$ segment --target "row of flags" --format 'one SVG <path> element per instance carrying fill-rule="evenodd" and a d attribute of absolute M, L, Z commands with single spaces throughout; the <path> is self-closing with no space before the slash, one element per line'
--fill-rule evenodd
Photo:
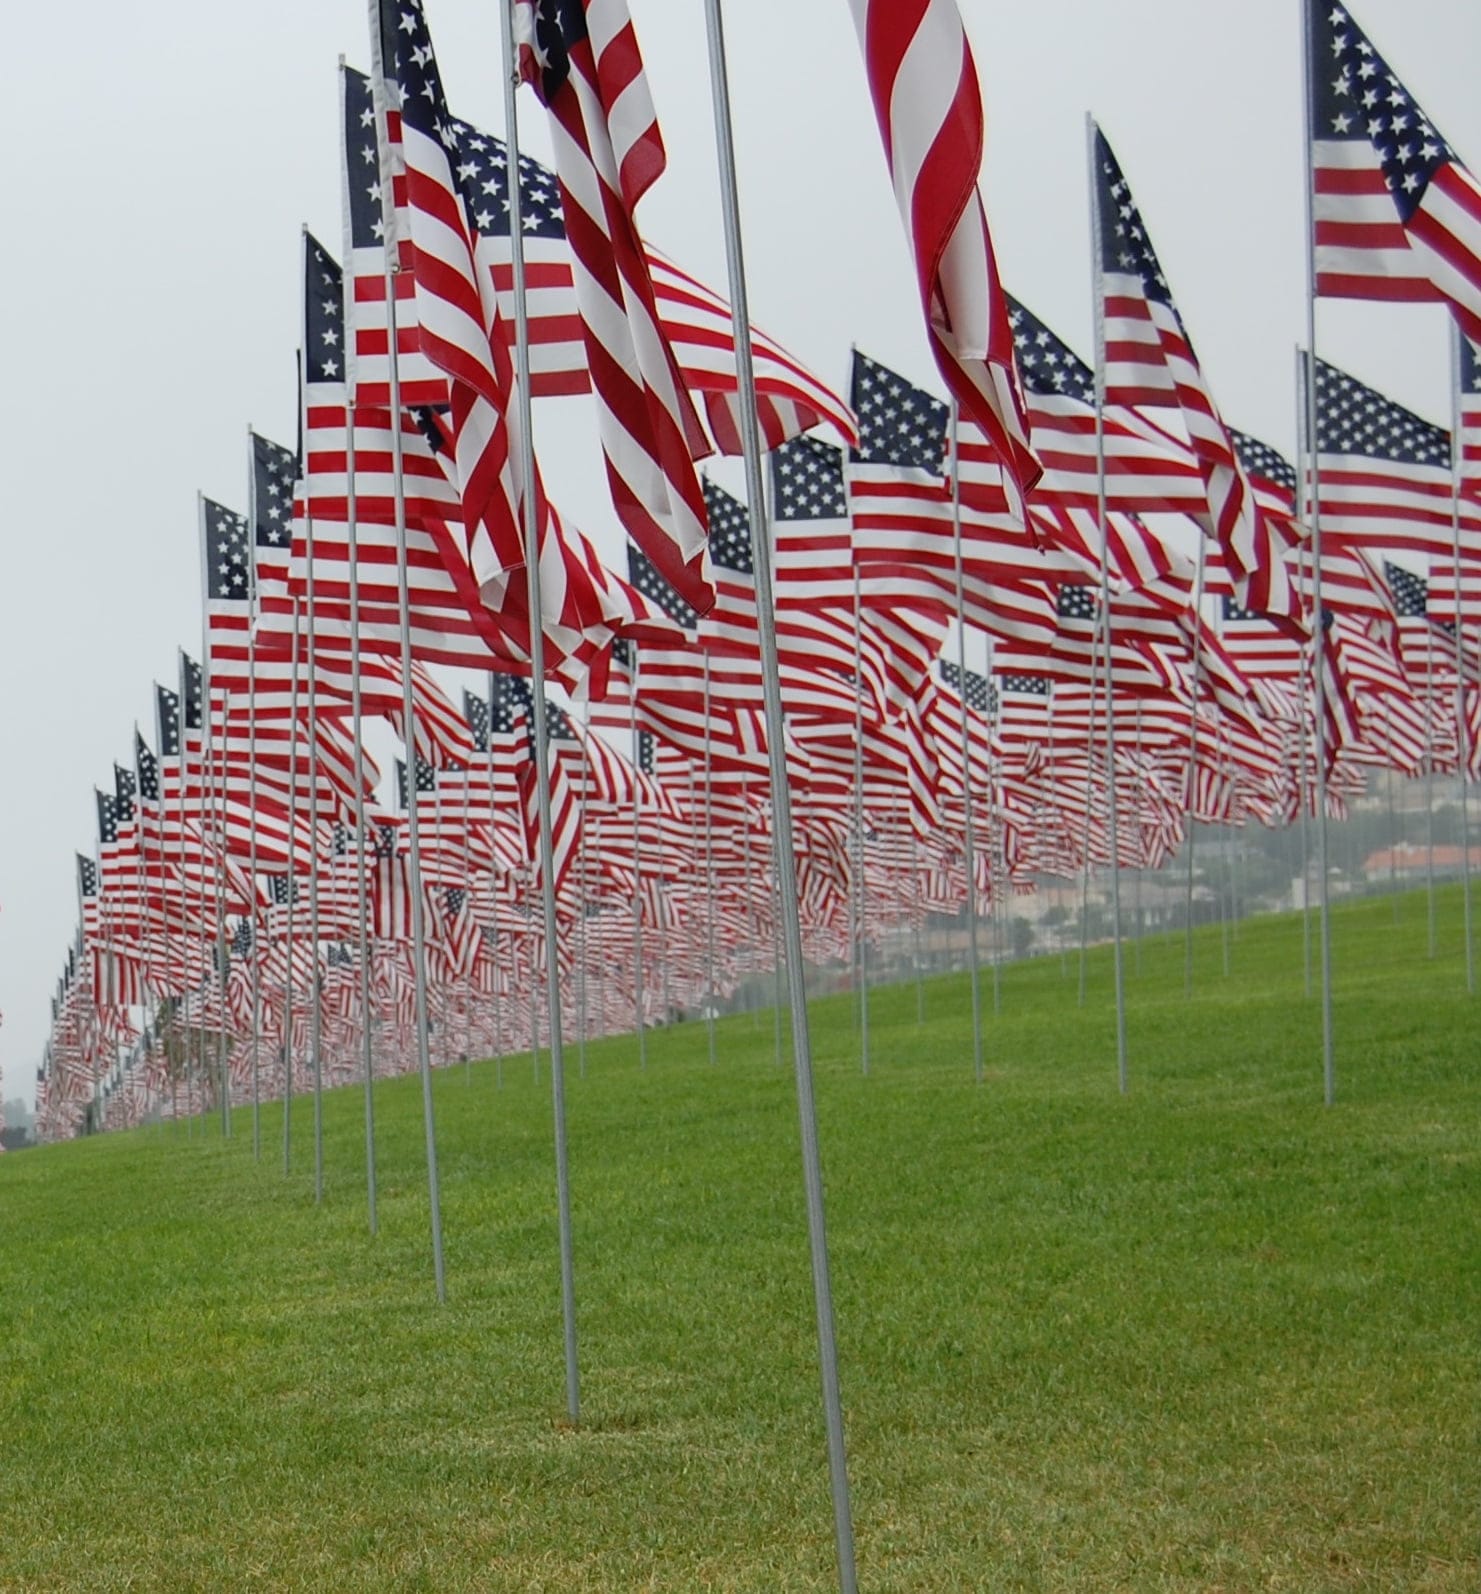
<path fill-rule="evenodd" d="M 635 211 L 665 168 L 662 139 L 626 9 L 592 2 L 517 6 L 518 64 L 551 119 L 554 172 L 452 115 L 421 0 L 386 0 L 373 10 L 370 74 L 341 71 L 345 261 L 305 232 L 299 443 L 251 437 L 245 513 L 202 499 L 203 655 L 154 692 L 154 725 L 98 797 L 98 846 L 78 861 L 79 930 L 58 985 L 38 1089 L 43 1133 L 193 1108 L 196 1091 L 251 1100 L 303 1084 L 306 1054 L 329 1080 L 356 1077 L 367 1041 L 378 1072 L 414 1066 L 419 1009 L 443 1059 L 538 1045 L 541 981 L 607 1031 L 722 1002 L 775 969 L 777 883 L 753 545 L 754 513 L 699 469 L 705 454 L 741 451 L 734 333 L 727 299 L 643 242 Z M 971 52 L 953 8 L 852 3 L 945 400 L 856 349 L 846 397 L 763 334 L 754 338 L 793 838 L 806 953 L 819 964 L 860 958 L 964 911 L 1007 914 L 1013 896 L 1090 867 L 1159 868 L 1196 822 L 1287 824 L 1362 793 L 1369 770 L 1476 772 L 1481 706 L 1473 604 L 1481 579 L 1480 419 L 1465 207 L 1472 180 L 1341 9 L 1311 13 L 1317 290 L 1449 303 L 1462 351 L 1458 441 L 1330 364 L 1310 360 L 1316 429 L 1296 463 L 1223 419 L 1119 162 L 1099 129 L 1092 136 L 1101 340 L 1090 362 L 1000 284 L 978 182 L 984 123 Z M 526 468 L 526 400 L 590 392 L 615 512 L 631 542 L 614 571 Z M 541 918 L 540 752 L 548 758 L 555 943 Z M 512 240 L 524 243 L 529 394 L 520 394 Z M 393 795 L 365 745 L 368 719 L 402 744 Z M 1314 570 L 1302 484 L 1308 469 L 1322 506 L 1323 564 Z M 1373 95 L 1368 123 L 1323 131 L 1330 103 Z M 560 700 L 529 678 L 536 625 Z M 543 607 L 531 615 L 520 569 L 538 559 Z M 972 665 L 941 658 L 954 626 L 967 628 Z M 426 979 L 411 953 L 417 908 L 426 927 Z M 536 691 L 545 707 L 547 747 L 534 747 Z M 460 697 L 439 670 L 475 672 Z"/>

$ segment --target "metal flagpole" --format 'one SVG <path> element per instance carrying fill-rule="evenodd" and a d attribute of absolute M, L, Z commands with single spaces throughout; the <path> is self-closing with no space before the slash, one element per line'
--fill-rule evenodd
<path fill-rule="evenodd" d="M 1103 612 L 1096 617 L 1092 640 L 1092 664 L 1090 684 L 1086 749 L 1085 798 L 1083 826 L 1080 936 L 1078 982 L 1078 1006 L 1084 1007 L 1086 999 L 1088 956 L 1088 918 L 1093 801 L 1094 747 L 1100 656 L 1099 635 L 1104 616 Z"/>
<path fill-rule="evenodd" d="M 1428 957 L 1432 960 L 1437 956 L 1437 922 L 1434 869 L 1434 775 L 1435 757 L 1434 650 L 1432 633 L 1426 631 L 1425 643 L 1426 675 L 1425 708 L 1425 763 L 1427 939 Z"/>
<path fill-rule="evenodd" d="M 225 848 L 225 772 L 220 758 L 213 760 L 212 788 L 213 796 L 213 817 L 216 833 L 216 856 L 217 1002 L 217 1070 L 220 1083 L 223 1138 L 230 1138 L 232 1133 L 230 1090 L 227 1062 L 225 1004 L 227 969 L 227 949 L 224 908 L 225 882 L 224 858 Z M 223 704 L 223 728 L 228 723 L 230 695 L 226 694 Z"/>
<path fill-rule="evenodd" d="M 967 692 L 965 586 L 962 541 L 959 450 L 959 409 L 953 398 L 949 412 L 950 438 L 950 481 L 955 591 L 957 608 L 959 686 L 963 753 L 964 853 L 965 887 L 968 923 L 970 989 L 973 1035 L 973 1065 L 975 1082 L 982 1084 L 984 1076 L 977 913 L 975 847 L 971 771 L 972 734 Z"/>
<path fill-rule="evenodd" d="M 708 1060 L 712 1067 L 716 1062 L 716 930 L 715 873 L 713 851 L 713 762 L 711 708 L 711 660 L 707 650 L 703 655 L 704 777 L 703 819 L 706 884 L 706 984 L 706 1005 Z"/>
<path fill-rule="evenodd" d="M 1465 968 L 1468 995 L 1476 992 L 1470 864 L 1469 799 L 1468 793 L 1470 753 L 1468 719 L 1466 711 L 1460 549 L 1460 506 L 1463 465 L 1463 420 L 1460 396 L 1461 372 L 1460 328 L 1451 321 L 1452 460 L 1452 545 L 1455 591 L 1455 639 L 1457 754 L 1461 815 L 1461 851 Z"/>
<path fill-rule="evenodd" d="M 250 948 L 252 1025 L 251 1073 L 253 1139 L 254 1160 L 261 1159 L 260 1042 L 261 1016 L 260 989 L 260 951 L 257 916 L 257 828 L 254 822 L 249 839 L 249 879 L 253 892 Z M 248 424 L 248 484 L 249 488 L 248 537 L 252 555 L 249 565 L 252 601 L 248 641 L 248 693 L 250 797 L 255 799 L 256 755 L 256 632 L 259 613 L 257 605 L 256 546 L 257 511 L 255 454 L 252 427 Z"/>
<path fill-rule="evenodd" d="M 861 581 L 859 567 L 855 562 L 853 573 L 854 667 L 855 677 L 854 716 L 855 878 L 854 883 L 858 995 L 861 1071 L 866 1077 L 870 1070 L 868 962 L 867 951 L 867 887 L 865 865 L 865 807 L 864 803 Z"/>
<path fill-rule="evenodd" d="M 1221 915 L 1222 964 L 1223 975 L 1227 978 L 1231 971 L 1231 929 L 1234 910 L 1232 864 L 1230 850 L 1232 820 L 1231 816 L 1224 819 L 1221 827 L 1223 831 L 1221 851 L 1224 868 L 1224 882 L 1220 893 Z M 1221 801 L 1228 778 L 1223 727 L 1216 724 L 1215 731 Z"/>
<path fill-rule="evenodd" d="M 1002 919 L 1000 904 L 1002 877 L 999 867 L 1000 859 L 1006 869 L 1006 856 L 1002 843 L 997 800 L 999 768 L 993 759 L 992 750 L 997 721 L 997 707 L 992 683 L 994 644 L 990 634 L 984 633 L 984 677 L 987 748 L 989 775 L 986 846 L 988 863 L 989 904 L 992 929 L 993 969 L 993 1004 L 995 1017 L 1001 1014 Z"/>
<path fill-rule="evenodd" d="M 1134 881 L 1134 909 L 1135 929 L 1134 952 L 1134 973 L 1140 977 L 1143 930 L 1142 879 L 1146 860 L 1144 822 L 1146 783 L 1146 771 L 1143 756 L 1142 725 L 1142 702 L 1138 697 L 1134 712 L 1135 757 L 1138 772 L 1136 821 L 1137 837 L 1136 860 L 1137 864 Z"/>
<path fill-rule="evenodd" d="M 305 491 L 307 681 L 307 712 L 310 856 L 309 865 L 310 1021 L 310 1048 L 314 1096 L 313 1107 L 315 1166 L 315 1202 L 322 1203 L 324 1176 L 322 1073 L 322 997 L 320 984 L 318 776 L 315 601 L 313 516 Z"/>
<path fill-rule="evenodd" d="M 793 1044 L 835 1536 L 842 1594 L 855 1594 L 857 1584 L 842 1408 L 839 1386 L 821 1164 L 814 1098 L 799 906 L 797 898 L 790 803 L 786 777 L 783 712 L 774 623 L 769 522 L 766 514 L 727 73 L 720 0 L 706 0 L 706 17 L 737 361 L 740 420 L 750 501 L 759 643 L 765 698 L 779 891 L 791 985 Z"/>
<path fill-rule="evenodd" d="M 1185 832 L 1188 851 L 1186 869 L 1184 972 L 1185 997 L 1193 994 L 1193 906 L 1195 863 L 1194 854 L 1194 836 L 1199 737 L 1199 700 L 1201 669 L 1202 615 L 1205 581 L 1206 539 L 1199 530 L 1193 613 L 1195 623 L 1193 639 L 1188 772 L 1186 789 Z"/>
<path fill-rule="evenodd" d="M 462 784 L 463 888 L 470 920 L 475 920 L 471 861 L 470 802 L 473 771 L 471 765 L 461 768 Z M 471 1087 L 471 1054 L 473 1047 L 472 1020 L 473 996 L 471 969 L 463 975 L 463 1055 L 465 1066 L 465 1084 Z M 478 933 L 481 948 L 481 929 Z"/>
<path fill-rule="evenodd" d="M 1110 558 L 1106 497 L 1104 420 L 1106 373 L 1104 313 L 1099 246 L 1099 185 L 1095 180 L 1094 152 L 1095 124 L 1087 115 L 1087 146 L 1091 179 L 1091 237 L 1093 262 L 1096 333 L 1096 423 L 1098 528 L 1101 536 L 1100 593 L 1104 622 L 1104 667 L 1107 711 L 1105 753 L 1111 881 L 1117 1044 L 1118 1086 L 1123 1095 L 1128 1089 L 1128 1070 L 1122 932 L 1120 905 L 1120 861 L 1118 836 L 1114 678 L 1109 566 Z"/>
<path fill-rule="evenodd" d="M 426 943 L 413 727 L 414 711 L 406 512 L 396 320 L 395 271 L 388 258 L 385 275 L 388 332 L 394 516 L 397 554 L 398 610 L 403 697 L 402 707 L 408 746 L 408 807 L 409 879 L 414 980 L 414 1006 L 418 1061 L 421 1080 L 435 1290 L 438 1303 L 446 1302 L 446 1292 L 428 1017 Z M 389 222 L 393 202 L 389 192 L 382 192 L 383 212 Z"/>
<path fill-rule="evenodd" d="M 922 879 L 919 840 L 913 826 L 910 833 L 911 846 L 913 894 L 912 911 L 912 944 L 915 969 L 916 1003 L 916 1028 L 920 1028 L 924 1021 L 924 1005 L 923 960 L 921 941 L 921 931 L 924 914 Z"/>
<path fill-rule="evenodd" d="M 640 1070 L 646 1070 L 647 1063 L 642 922 L 642 831 L 641 824 L 642 792 L 640 783 L 635 792 L 633 812 L 634 885 L 632 902 L 633 916 L 634 1000 Z M 633 748 L 634 769 L 642 776 L 641 734 L 637 722 L 637 701 L 639 674 L 639 654 L 636 644 L 630 642 L 631 675 L 630 684 L 630 720 Z"/>
<path fill-rule="evenodd" d="M 1308 1000 L 1312 994 L 1312 973 L 1310 899 L 1311 891 L 1310 844 L 1308 789 L 1307 722 L 1308 690 L 1307 675 L 1313 660 L 1312 649 L 1303 642 L 1299 652 L 1296 791 L 1297 795 L 1302 869 L 1301 911 L 1303 948 L 1304 994 Z M 1302 454 L 1299 439 L 1305 432 L 1305 420 L 1299 400 L 1304 388 L 1304 370 L 1299 349 L 1297 355 L 1298 425 L 1297 478 L 1302 480 Z M 1298 578 L 1304 583 L 1305 552 L 1297 549 Z"/>
<path fill-rule="evenodd" d="M 532 1082 L 538 1086 L 540 1076 L 539 1065 L 540 1029 L 538 1009 L 539 986 L 534 903 L 535 894 L 533 866 L 527 864 L 524 877 L 528 941 L 529 1009 L 528 1021 L 531 1040 Z"/>
<path fill-rule="evenodd" d="M 589 755 L 584 738 L 581 744 L 581 780 L 579 802 L 578 870 L 580 911 L 579 1026 L 579 1077 L 586 1078 L 586 1057 L 589 1023 L 588 986 L 589 967 L 588 954 L 588 900 L 587 845 L 589 766 Z M 583 717 L 587 711 L 583 704 Z"/>
<path fill-rule="evenodd" d="M 498 919 L 498 897 L 496 887 L 493 894 L 494 931 L 490 949 L 490 956 L 493 969 L 493 1015 L 496 1070 L 496 1089 L 503 1090 L 503 1034 L 501 1004 L 499 1000 Z M 493 725 L 496 685 L 496 674 L 491 670 L 487 675 L 488 703 L 488 735 L 487 739 L 489 800 L 492 829 L 495 800 L 495 774 Z M 516 974 L 512 936 L 506 936 L 510 944 L 510 998 L 515 996 Z"/>
<path fill-rule="evenodd" d="M 367 865 L 366 852 L 365 777 L 359 605 L 355 409 L 347 386 L 345 410 L 346 450 L 346 502 L 350 620 L 349 625 L 352 732 L 354 743 L 355 817 L 357 854 L 356 875 L 359 974 L 368 1222 L 372 1236 L 378 1232 L 373 1049 L 370 962 L 372 939 L 369 930 Z M 400 417 L 392 416 L 392 425 L 398 424 Z"/>
<path fill-rule="evenodd" d="M 1396 855 L 1396 823 L 1394 801 L 1394 772 L 1391 721 L 1385 716 L 1385 787 L 1388 821 L 1389 893 L 1392 901 L 1395 925 L 1399 923 L 1399 908 L 1397 890 Z"/>
<path fill-rule="evenodd" d="M 511 0 L 500 0 L 505 57 L 504 87 L 516 343 L 516 362 L 532 681 L 543 906 L 546 937 L 547 976 L 567 1409 L 571 1422 L 579 1422 L 580 1410 L 574 1265 L 562 1047 L 547 734 L 544 692 L 544 645 L 531 402 L 529 338 L 519 165 L 516 48 Z"/>
<path fill-rule="evenodd" d="M 1314 719 L 1317 755 L 1315 762 L 1320 916 L 1324 1102 L 1330 1106 L 1335 1099 L 1335 1076 L 1332 1009 L 1325 749 L 1323 743 L 1325 675 L 1317 652 L 1327 618 L 1321 602 L 1321 530 L 1316 375 L 1315 175 L 1311 135 L 1311 49 L 1313 0 L 1303 0 L 1302 61 L 1306 103 L 1303 143 L 1306 165 L 1307 345 L 1305 405 L 1312 564 Z"/>
<path fill-rule="evenodd" d="M 283 1002 L 283 1049 L 284 1085 L 283 1152 L 285 1177 L 291 1170 L 291 1131 L 293 1084 L 293 1046 L 292 1035 L 295 919 L 294 910 L 295 885 L 294 858 L 297 837 L 298 699 L 299 667 L 299 604 L 296 596 L 292 601 L 293 622 L 291 656 L 290 723 L 294 729 L 290 744 L 289 801 L 287 871 L 285 879 L 287 955 Z"/>

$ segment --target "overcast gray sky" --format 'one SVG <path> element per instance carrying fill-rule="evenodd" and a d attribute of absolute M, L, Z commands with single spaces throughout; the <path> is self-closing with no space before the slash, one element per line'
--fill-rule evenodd
<path fill-rule="evenodd" d="M 136 717 L 152 739 L 151 680 L 173 681 L 179 644 L 198 651 L 201 623 L 195 492 L 246 508 L 246 425 L 294 442 L 299 226 L 305 222 L 337 253 L 340 228 L 335 59 L 368 62 L 366 7 L 351 0 L 261 0 L 249 7 L 160 0 L 143 9 L 80 0 L 16 8 L 0 122 L 8 212 L 0 264 L 0 301 L 11 306 L 0 391 L 0 1054 L 4 1094 L 30 1096 L 54 983 L 76 920 L 74 853 L 95 843 L 94 786 L 130 757 Z M 1225 417 L 1292 451 L 1292 348 L 1304 334 L 1299 0 L 1035 0 L 960 0 L 977 57 L 989 123 L 984 192 L 1006 283 L 1086 354 L 1091 340 L 1084 113 L 1093 109 L 1120 156 Z M 935 386 L 846 0 L 730 0 L 727 17 L 751 303 L 758 322 L 840 387 L 852 344 Z M 630 0 L 669 153 L 669 169 L 639 213 L 645 236 L 720 289 L 725 272 L 700 0 Z M 1481 7 L 1472 0 L 1365 0 L 1359 20 L 1462 157 L 1481 163 Z M 1320 310 L 1321 352 L 1435 420 L 1447 419 L 1445 334 L 1439 310 L 1335 305 Z M 587 401 L 562 401 L 539 409 L 536 436 L 553 496 L 613 560 L 619 551 Z M 502 132 L 495 0 L 426 0 L 453 109 Z M 521 110 L 526 148 L 547 153 L 542 112 L 526 92 Z"/>

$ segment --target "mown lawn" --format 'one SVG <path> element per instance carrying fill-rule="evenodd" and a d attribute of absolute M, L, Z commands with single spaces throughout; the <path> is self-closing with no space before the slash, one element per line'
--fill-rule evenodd
<path fill-rule="evenodd" d="M 1093 954 L 1086 1006 L 1055 958 L 1004 970 L 1001 1017 L 989 1016 L 987 1082 L 973 1086 L 964 982 L 930 982 L 922 1028 L 910 985 L 874 996 L 871 1076 L 862 1079 L 848 998 L 814 1007 L 818 1091 L 861 1581 L 866 1590 L 1467 1590 L 1481 1585 L 1481 1115 L 1481 1023 L 1461 976 L 1459 896 L 1443 896 L 1440 957 L 1427 959 L 1423 898 L 1359 903 L 1336 914 L 1338 1104 L 1322 1107 L 1318 1005 L 1304 997 L 1299 920 L 1241 924 L 1226 979 L 1216 931 L 1200 940 L 1195 998 L 1183 997 L 1182 939 L 1146 942 L 1130 987 L 1130 1095 L 1117 1094 L 1108 951 Z M 282 1177 L 277 1110 L 264 1112 L 265 1160 L 253 1163 L 247 1114 L 233 1136 L 154 1129 L 0 1158 L 0 1589 L 793 1590 L 835 1586 L 792 1076 L 774 1062 L 770 1015 L 726 1020 L 714 1069 L 698 1026 L 652 1036 L 646 1073 L 630 1039 L 593 1045 L 568 1082 L 585 1422 L 565 1426 L 549 1101 L 525 1059 L 436 1079 L 450 1301 L 433 1301 L 417 1081 L 378 1086 L 381 1234 L 366 1232 L 360 1093 L 326 1099 L 326 1202 L 314 1206 L 308 1104 L 297 1104 L 295 1172 Z"/>

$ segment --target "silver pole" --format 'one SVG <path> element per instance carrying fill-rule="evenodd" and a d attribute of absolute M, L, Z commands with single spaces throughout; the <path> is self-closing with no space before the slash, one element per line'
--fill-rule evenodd
<path fill-rule="evenodd" d="M 257 850 L 257 830 L 254 823 L 249 839 L 249 878 L 254 896 L 251 905 L 251 983 L 252 1031 L 251 1069 L 253 1144 L 254 1161 L 261 1159 L 260 1041 L 261 1019 L 260 986 L 260 950 L 256 902 Z M 256 622 L 259 617 L 256 604 L 256 472 L 252 428 L 248 425 L 249 540 L 253 551 L 250 569 L 253 599 L 252 623 L 248 633 L 248 694 L 250 778 L 255 792 L 256 760 Z"/>
<path fill-rule="evenodd" d="M 355 815 L 357 850 L 357 895 L 358 943 L 368 1222 L 372 1236 L 378 1233 L 371 986 L 369 964 L 372 940 L 369 933 L 364 783 L 363 710 L 359 607 L 355 408 L 347 389 L 345 411 L 347 488 L 347 535 L 349 570 L 351 702 L 354 745 Z M 399 425 L 399 415 L 392 415 L 392 425 Z"/>
<path fill-rule="evenodd" d="M 711 709 L 711 663 L 708 651 L 703 654 L 704 774 L 703 819 L 706 886 L 707 987 L 706 1000 L 708 1062 L 713 1067 L 716 1062 L 716 926 L 715 877 L 713 851 L 713 763 Z"/>
<path fill-rule="evenodd" d="M 1134 910 L 1135 928 L 1134 953 L 1134 972 L 1139 977 L 1141 973 L 1141 959 L 1143 931 L 1142 880 L 1146 858 L 1144 823 L 1146 776 L 1143 757 L 1142 722 L 1142 703 L 1138 698 L 1134 712 L 1135 756 L 1138 770 L 1136 823 L 1137 835 L 1136 866 L 1134 881 Z"/>
<path fill-rule="evenodd" d="M 1306 406 L 1311 534 L 1313 609 L 1316 647 L 1320 648 L 1324 617 L 1321 599 L 1321 532 L 1316 375 L 1316 281 L 1314 225 L 1315 203 L 1315 177 L 1310 135 L 1311 29 L 1313 0 L 1303 0 L 1302 58 L 1307 110 L 1303 138 L 1307 175 L 1307 371 Z M 1316 786 L 1321 955 L 1324 1101 L 1329 1107 L 1335 1100 L 1335 1074 L 1333 1038 L 1325 751 L 1322 741 L 1324 710 L 1324 674 L 1319 657 L 1314 662 L 1314 715 L 1317 741 Z"/>
<path fill-rule="evenodd" d="M 578 873 L 580 902 L 579 1033 L 579 1077 L 586 1078 L 586 1058 L 589 1023 L 588 988 L 588 922 L 587 911 L 588 897 L 587 848 L 589 757 L 583 740 L 579 805 Z"/>
<path fill-rule="evenodd" d="M 1202 613 L 1205 579 L 1206 541 L 1200 528 L 1196 564 L 1192 666 L 1188 774 L 1187 778 L 1185 832 L 1188 850 L 1186 867 L 1184 978 L 1185 996 L 1192 997 L 1194 948 L 1193 928 L 1195 805 L 1198 760 L 1199 700 L 1201 668 Z"/>
<path fill-rule="evenodd" d="M 644 978 L 644 955 L 642 925 L 642 858 L 643 854 L 641 820 L 642 796 L 640 788 L 635 794 L 633 810 L 633 851 L 634 855 L 633 930 L 635 1025 L 637 1033 L 640 1070 L 646 1071 L 647 1061 Z M 642 775 L 641 736 L 637 721 L 637 701 L 639 674 L 639 656 L 636 644 L 630 643 L 631 672 L 630 689 L 630 724 L 632 737 L 634 769 Z"/>
<path fill-rule="evenodd" d="M 1095 123 L 1087 115 L 1087 146 L 1091 175 L 1091 236 L 1095 283 L 1096 362 L 1097 517 L 1101 537 L 1100 592 L 1104 624 L 1104 667 L 1107 709 L 1105 754 L 1111 882 L 1117 1045 L 1118 1087 L 1124 1095 L 1128 1088 L 1128 1070 L 1122 932 L 1121 927 L 1114 696 L 1114 675 L 1109 570 L 1110 557 L 1106 497 L 1104 422 L 1106 371 L 1104 309 L 1100 278 L 1099 184 L 1095 181 L 1094 152 Z"/>
<path fill-rule="evenodd" d="M 842 1407 L 839 1387 L 821 1163 L 815 1106 L 789 791 L 786 776 L 783 709 L 775 635 L 769 523 L 766 513 L 725 50 L 720 0 L 706 0 L 706 17 L 738 371 L 739 409 L 752 521 L 753 560 L 756 582 L 758 637 L 765 697 L 780 905 L 790 977 L 793 1044 L 822 1387 L 839 1578 L 843 1594 L 855 1594 L 857 1583 Z"/>
<path fill-rule="evenodd" d="M 415 1023 L 422 1096 L 435 1292 L 439 1304 L 446 1301 L 446 1291 L 429 1033 L 425 930 L 413 726 L 414 715 L 407 533 L 395 299 L 395 274 L 388 260 L 385 278 L 388 326 L 394 514 L 397 550 L 398 610 L 403 697 L 402 708 L 408 747 L 408 828 Z M 382 195 L 383 209 L 389 213 L 392 199 L 388 192 Z"/>
<path fill-rule="evenodd" d="M 315 1202 L 322 1203 L 324 1178 L 322 1072 L 322 1004 L 319 968 L 320 948 L 319 941 L 318 776 L 315 629 L 314 539 L 312 514 L 305 497 L 306 571 L 307 686 L 310 860 L 309 867 L 309 894 L 311 973 L 310 1045 L 314 1093 L 313 1112 L 315 1160 Z"/>
<path fill-rule="evenodd" d="M 287 953 L 283 1005 L 284 1114 L 283 1125 L 283 1152 L 285 1177 L 291 1172 L 291 1128 L 293 1085 L 292 1073 L 293 1061 L 292 1031 L 295 917 L 294 913 L 295 879 L 293 864 L 296 838 L 298 745 L 297 720 L 299 674 L 299 606 L 296 597 L 293 602 L 290 703 L 290 722 L 294 729 L 290 742 L 289 809 L 286 887 L 287 933 Z"/>
<path fill-rule="evenodd" d="M 516 331 L 516 359 L 532 681 L 533 708 L 547 976 L 567 1405 L 570 1421 L 579 1422 L 580 1408 L 574 1265 L 562 1047 L 547 734 L 544 689 L 544 645 L 530 383 L 529 336 L 523 238 L 516 89 L 518 81 L 511 0 L 500 0 L 505 57 L 505 104 L 511 244 Z"/>
<path fill-rule="evenodd" d="M 1428 956 L 1432 961 L 1437 955 L 1437 921 L 1434 868 L 1434 774 L 1435 756 L 1434 651 L 1432 634 L 1427 633 L 1425 639 L 1426 671 L 1425 714 L 1425 769 L 1427 945 Z"/>
<path fill-rule="evenodd" d="M 1225 819 L 1221 827 L 1223 831 L 1221 852 L 1224 869 L 1224 881 L 1220 894 L 1221 916 L 1222 970 L 1226 979 L 1231 971 L 1231 927 L 1234 911 L 1234 894 L 1232 860 L 1230 849 L 1232 819 Z M 1218 725 L 1215 732 L 1218 757 L 1218 767 L 1221 786 L 1228 778 L 1222 725 Z"/>
<path fill-rule="evenodd" d="M 1099 634 L 1104 618 L 1103 612 L 1096 620 L 1092 643 L 1092 663 L 1090 684 L 1086 747 L 1085 797 L 1083 825 L 1080 938 L 1078 980 L 1078 1005 L 1083 1008 L 1086 1000 L 1088 957 L 1088 912 L 1091 865 L 1091 836 L 1092 832 L 1094 752 L 1100 655 Z"/>
<path fill-rule="evenodd" d="M 213 761 L 213 808 L 216 827 L 216 899 L 218 1016 L 217 1065 L 222 1095 L 221 1104 L 223 1138 L 230 1138 L 232 1133 L 230 1086 L 227 1064 L 225 1007 L 227 950 L 224 909 L 225 877 L 224 861 L 225 847 L 225 772 L 222 758 Z M 223 723 L 229 718 L 229 693 L 223 704 Z"/>
<path fill-rule="evenodd" d="M 923 1024 L 925 1014 L 921 931 L 924 914 L 922 878 L 918 835 L 911 829 L 912 883 L 912 943 L 915 966 L 916 1010 L 916 1026 L 918 1030 Z"/>
<path fill-rule="evenodd" d="M 854 697 L 855 867 L 854 889 L 856 934 L 856 958 L 859 986 L 858 996 L 861 1072 L 867 1077 L 870 1070 L 868 962 L 867 951 L 867 887 L 865 867 L 865 821 L 862 712 L 863 708 L 861 590 L 860 570 L 856 562 L 853 572 L 854 602 L 854 652 L 855 692 Z"/>
<path fill-rule="evenodd" d="M 960 494 L 959 443 L 960 416 L 955 399 L 949 409 L 950 441 L 950 480 L 955 590 L 957 608 L 959 685 L 963 750 L 964 858 L 969 947 L 970 992 L 973 1034 L 973 1079 L 980 1085 L 984 1079 L 984 1071 L 977 916 L 974 820 L 972 804 L 970 711 L 967 703 L 966 616 Z"/>
<path fill-rule="evenodd" d="M 1467 993 L 1475 996 L 1476 989 L 1469 845 L 1469 766 L 1470 756 L 1468 718 L 1466 713 L 1460 549 L 1460 507 L 1463 460 L 1460 349 L 1461 330 L 1451 321 L 1452 460 L 1452 544 L 1455 587 L 1455 643 L 1457 748 L 1461 814 L 1461 850 L 1465 967 Z"/>
<path fill-rule="evenodd" d="M 993 1007 L 995 1018 L 1001 1015 L 1002 920 L 1000 901 L 1002 875 L 999 866 L 1000 860 L 1006 868 L 1005 850 L 1002 843 L 997 801 L 999 769 L 992 759 L 992 743 L 996 728 L 996 711 L 992 695 L 993 658 L 994 648 L 992 635 L 984 633 L 984 680 L 987 697 L 986 719 L 987 751 L 990 772 L 987 799 L 987 837 L 989 904 L 992 931 L 993 967 Z"/>

